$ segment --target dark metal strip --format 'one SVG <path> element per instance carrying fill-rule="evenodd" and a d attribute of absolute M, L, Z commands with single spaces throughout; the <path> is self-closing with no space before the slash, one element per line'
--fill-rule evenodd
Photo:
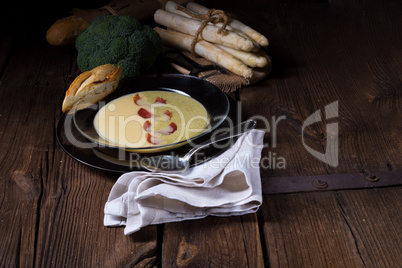
<path fill-rule="evenodd" d="M 402 170 L 397 171 L 381 172 L 374 172 L 370 174 L 361 173 L 355 174 L 331 174 L 310 176 L 288 177 L 268 177 L 262 178 L 262 190 L 263 194 L 293 193 L 298 192 L 320 191 L 327 190 L 334 190 L 357 189 L 381 187 L 402 185 Z"/>

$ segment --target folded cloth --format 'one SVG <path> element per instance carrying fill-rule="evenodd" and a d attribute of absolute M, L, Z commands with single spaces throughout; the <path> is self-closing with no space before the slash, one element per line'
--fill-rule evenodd
<path fill-rule="evenodd" d="M 119 177 L 112 189 L 105 206 L 104 226 L 120 226 L 125 225 L 124 233 L 128 235 L 148 225 L 203 218 L 207 216 L 222 216 L 241 215 L 256 212 L 262 202 L 261 179 L 259 165 L 263 144 L 264 130 L 252 130 L 239 138 L 234 145 L 217 157 L 197 166 L 190 168 L 185 172 L 180 174 L 171 174 L 144 172 L 137 171 L 124 174 Z"/>

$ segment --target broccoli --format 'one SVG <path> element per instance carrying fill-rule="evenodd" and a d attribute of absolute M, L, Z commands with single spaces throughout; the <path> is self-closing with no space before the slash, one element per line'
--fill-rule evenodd
<path fill-rule="evenodd" d="M 121 16 L 106 15 L 95 18 L 86 29 L 77 37 L 75 45 L 78 53 L 77 58 L 77 63 L 79 68 L 82 72 L 90 70 L 100 65 L 109 63 L 121 67 L 122 71 L 122 78 L 135 77 L 152 67 L 162 49 L 162 42 L 158 34 L 149 25 L 143 25 L 135 18 L 128 16 Z"/>

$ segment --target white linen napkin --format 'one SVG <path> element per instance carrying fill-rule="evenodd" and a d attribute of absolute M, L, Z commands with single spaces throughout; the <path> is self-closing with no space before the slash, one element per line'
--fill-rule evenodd
<path fill-rule="evenodd" d="M 217 157 L 197 166 L 191 168 L 180 174 L 171 174 L 144 172 L 129 172 L 119 177 L 112 189 L 105 206 L 104 226 L 120 226 L 125 225 L 124 233 L 128 235 L 147 225 L 203 218 L 207 216 L 222 216 L 241 215 L 256 212 L 262 202 L 261 180 L 259 166 L 263 144 L 264 130 L 252 130 L 238 139 L 234 145 Z"/>

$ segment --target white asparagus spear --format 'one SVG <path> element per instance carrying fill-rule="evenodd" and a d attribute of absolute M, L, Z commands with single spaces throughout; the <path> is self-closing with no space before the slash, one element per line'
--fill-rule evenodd
<path fill-rule="evenodd" d="M 246 51 L 252 51 L 256 49 L 254 43 L 250 40 L 246 39 L 235 33 L 227 30 L 223 32 L 220 32 L 220 28 L 212 25 L 206 25 L 202 32 L 201 31 L 200 37 L 205 40 L 214 43 L 223 44 L 227 46 Z M 156 23 L 183 33 L 194 36 L 202 23 L 201 21 L 187 18 L 158 8 L 154 15 L 154 19 Z"/>
<path fill-rule="evenodd" d="M 251 67 L 263 67 L 267 66 L 269 62 L 268 59 L 269 59 L 267 54 L 261 50 L 257 53 L 248 52 L 242 51 L 227 47 L 222 45 L 216 44 L 216 46 L 229 53 L 240 60 L 245 64 Z"/>
<path fill-rule="evenodd" d="M 202 21 L 201 19 L 195 18 L 180 10 L 176 8 L 178 6 L 187 10 L 195 15 L 201 15 L 184 7 L 173 1 L 168 1 L 165 6 L 165 10 L 172 13 L 188 18 Z M 253 40 L 247 35 L 243 32 L 230 26 L 231 25 L 226 25 L 226 30 L 229 30 L 236 33 L 242 37 L 249 40 L 254 43 L 255 48 L 251 50 L 251 51 L 255 52 L 259 50 L 259 44 Z M 222 29 L 223 25 L 224 24 L 220 22 L 215 24 L 210 23 L 210 25 L 214 25 Z"/>
<path fill-rule="evenodd" d="M 247 78 L 251 78 L 253 73 L 251 68 L 244 64 L 233 56 L 212 44 L 203 40 L 199 40 L 195 46 L 195 53 L 200 56 L 240 76 Z M 190 35 L 184 34 L 179 32 L 166 30 L 155 26 L 154 30 L 158 33 L 161 38 L 163 43 L 167 46 L 173 48 L 181 50 L 190 51 L 191 49 L 191 44 L 194 37 Z"/>
<path fill-rule="evenodd" d="M 246 25 L 240 21 L 235 19 L 231 19 L 228 24 L 232 27 L 241 31 L 251 38 L 255 41 L 262 46 L 268 46 L 269 42 L 267 38 L 265 36 Z M 206 7 L 201 5 L 194 2 L 189 2 L 186 7 L 190 10 L 197 13 L 201 14 L 205 14 L 210 10 Z"/>
<path fill-rule="evenodd" d="M 165 10 L 169 12 L 183 16 L 188 18 L 192 18 L 191 16 L 182 11 L 177 9 L 176 7 L 179 6 L 183 8 L 185 7 L 183 6 L 182 6 L 177 3 L 173 1 L 168 1 L 165 6 Z M 188 9 L 187 10 L 191 12 L 195 15 L 199 15 L 199 13 L 192 11 Z"/>

